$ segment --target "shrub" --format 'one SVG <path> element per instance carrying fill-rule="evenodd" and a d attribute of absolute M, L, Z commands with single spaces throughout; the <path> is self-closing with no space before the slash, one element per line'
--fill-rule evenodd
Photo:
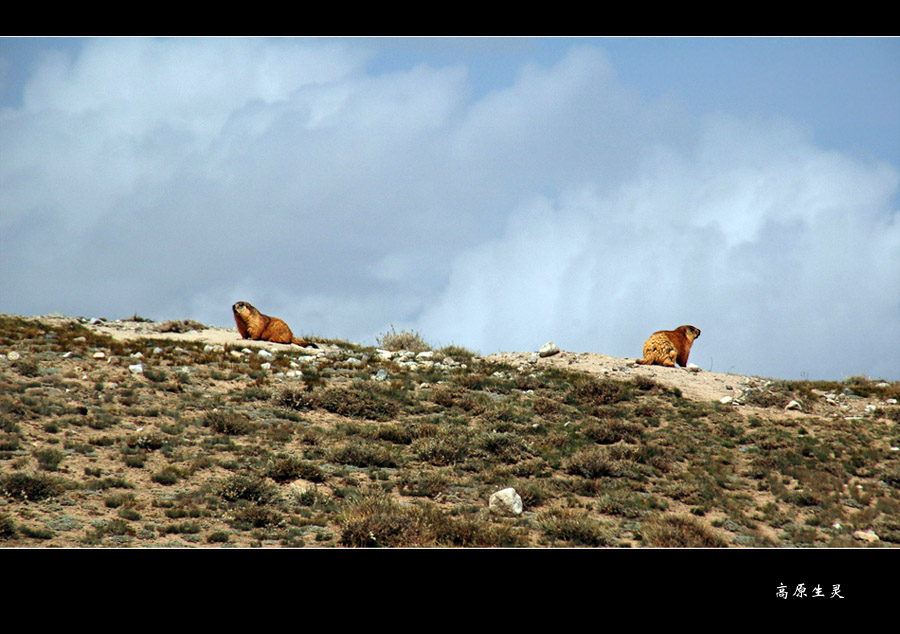
<path fill-rule="evenodd" d="M 726 542 L 699 520 L 687 515 L 665 515 L 661 517 L 657 516 L 644 523 L 642 532 L 643 539 L 647 545 L 657 547 L 723 547 L 727 546 Z"/>
<path fill-rule="evenodd" d="M 12 519 L 9 515 L 4 513 L 5 514 L 0 514 L 0 539 L 4 540 L 13 538 L 16 536 L 17 532 L 14 521 Z"/>
<path fill-rule="evenodd" d="M 59 495 L 63 489 L 63 485 L 58 479 L 42 474 L 31 475 L 24 473 L 13 473 L 0 477 L 0 492 L 10 498 L 22 500 L 41 500 Z"/>
<path fill-rule="evenodd" d="M 588 517 L 586 513 L 579 515 L 572 511 L 565 509 L 559 509 L 542 513 L 538 518 L 538 525 L 551 539 L 569 542 L 575 545 L 592 546 L 604 546 L 614 544 L 613 540 L 607 533 L 603 526 L 596 521 Z"/>
<path fill-rule="evenodd" d="M 402 330 L 400 333 L 396 332 L 395 327 L 391 323 L 391 332 L 382 334 L 376 337 L 376 342 L 379 347 L 383 349 L 395 351 L 406 350 L 413 352 L 422 352 L 431 349 L 431 346 L 425 342 L 418 332 Z"/>
<path fill-rule="evenodd" d="M 255 425 L 245 416 L 232 411 L 212 411 L 205 414 L 203 420 L 203 425 L 210 428 L 215 432 L 230 435 L 243 435 L 249 433 Z"/>
<path fill-rule="evenodd" d="M 611 379 L 599 379 L 591 377 L 582 377 L 577 380 L 569 390 L 568 400 L 574 404 L 587 407 L 610 404 L 632 399 L 633 395 L 631 387 L 624 382 Z"/>
<path fill-rule="evenodd" d="M 322 409 L 341 416 L 381 421 L 389 420 L 395 417 L 399 411 L 399 407 L 389 389 L 367 384 L 356 384 L 349 387 L 330 388 L 313 392 L 304 392 L 296 390 L 284 390 L 278 400 L 281 405 L 297 410 Z"/>
<path fill-rule="evenodd" d="M 586 449 L 573 455 L 565 461 L 563 467 L 568 473 L 586 478 L 593 479 L 603 477 L 616 477 L 621 475 L 621 468 L 615 461 L 610 459 L 605 452 L 600 451 L 596 449 Z"/>
<path fill-rule="evenodd" d="M 325 479 L 325 473 L 316 465 L 293 456 L 279 458 L 268 465 L 266 472 L 266 476 L 279 483 L 302 479 L 313 482 L 323 482 Z"/>
<path fill-rule="evenodd" d="M 33 454 L 42 469 L 48 471 L 55 471 L 60 463 L 63 459 L 64 455 L 61 451 L 53 448 L 43 449 L 35 450 Z"/>
<path fill-rule="evenodd" d="M 228 501 L 244 500 L 262 504 L 269 502 L 276 498 L 277 492 L 274 486 L 258 476 L 235 475 L 228 478 L 218 486 L 218 494 L 224 499 Z"/>

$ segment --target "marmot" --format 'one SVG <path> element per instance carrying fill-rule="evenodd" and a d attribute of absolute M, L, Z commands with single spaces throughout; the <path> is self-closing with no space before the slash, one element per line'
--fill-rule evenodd
<path fill-rule="evenodd" d="M 244 339 L 263 340 L 278 343 L 293 344 L 318 348 L 315 344 L 294 337 L 288 325 L 281 319 L 264 315 L 248 302 L 240 301 L 232 305 L 233 312 L 238 331 Z"/>
<path fill-rule="evenodd" d="M 657 331 L 647 339 L 643 347 L 643 359 L 637 360 L 637 364 L 648 365 L 654 364 L 673 367 L 677 364 L 683 367 L 687 365 L 688 359 L 693 342 L 702 333 L 698 328 L 688 325 L 683 325 L 672 331 Z"/>

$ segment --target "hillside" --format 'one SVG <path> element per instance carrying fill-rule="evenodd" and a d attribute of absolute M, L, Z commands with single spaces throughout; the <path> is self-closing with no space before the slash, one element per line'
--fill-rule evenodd
<path fill-rule="evenodd" d="M 802 382 L 635 365 L 634 360 L 563 351 L 544 358 L 533 352 L 478 356 L 458 346 L 429 351 L 419 337 L 407 337 L 414 351 L 387 350 L 319 339 L 319 349 L 241 340 L 236 331 L 184 321 L 156 323 L 136 317 L 119 321 L 0 315 L 0 547 L 288 546 L 633 547 L 894 547 L 900 545 L 900 385 L 857 376 L 841 382 Z M 492 494 L 511 487 L 522 509 L 490 504 Z"/>

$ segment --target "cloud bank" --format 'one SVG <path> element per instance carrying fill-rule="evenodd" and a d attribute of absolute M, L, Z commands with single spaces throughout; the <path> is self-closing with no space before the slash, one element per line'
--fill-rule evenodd
<path fill-rule="evenodd" d="M 474 98 L 465 66 L 417 66 L 376 75 L 366 70 L 372 55 L 354 42 L 217 39 L 161 40 L 89 40 L 77 55 L 44 58 L 25 88 L 21 106 L 0 110 L 0 311 L 27 314 L 61 311 L 70 314 L 196 319 L 229 326 L 231 302 L 246 299 L 305 333 L 370 343 L 391 326 L 417 329 L 432 343 L 466 345 L 483 351 L 535 349 L 551 338 L 565 349 L 635 357 L 648 333 L 690 322 L 703 330 L 691 359 L 703 368 L 789 378 L 839 378 L 856 373 L 900 379 L 900 212 L 897 208 L 898 166 L 871 162 L 817 146 L 810 131 L 791 121 L 687 116 L 675 101 L 649 101 L 620 85 L 609 59 L 595 47 L 575 47 L 553 66 L 523 65 L 513 82 Z"/>

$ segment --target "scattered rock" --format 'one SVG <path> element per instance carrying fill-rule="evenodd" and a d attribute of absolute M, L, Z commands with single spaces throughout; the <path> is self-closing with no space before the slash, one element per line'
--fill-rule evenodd
<path fill-rule="evenodd" d="M 802 404 L 795 400 L 791 400 L 785 408 L 785 410 L 802 410 Z"/>
<path fill-rule="evenodd" d="M 560 352 L 560 349 L 551 341 L 549 341 L 540 348 L 538 353 L 540 357 L 547 357 L 552 356 Z"/>
<path fill-rule="evenodd" d="M 388 378 L 388 374 L 386 370 L 384 368 L 380 368 L 374 377 L 375 380 L 380 382 L 385 380 Z"/>
<path fill-rule="evenodd" d="M 879 537 L 874 531 L 870 530 L 862 531 L 864 530 L 858 530 L 853 532 L 853 537 L 858 540 L 862 541 L 871 542 L 879 541 Z"/>
<path fill-rule="evenodd" d="M 700 372 L 700 367 L 695 364 L 691 363 L 689 363 L 686 367 L 687 370 L 691 372 Z"/>
<path fill-rule="evenodd" d="M 133 373 L 134 374 L 143 374 L 143 365 L 140 363 L 132 365 L 128 366 L 129 371 Z"/>
<path fill-rule="evenodd" d="M 20 353 L 19 353 L 15 351 L 10 351 L 7 355 L 8 360 L 13 361 L 20 359 L 21 357 Z"/>
<path fill-rule="evenodd" d="M 514 489 L 510 487 L 496 492 L 491 495 L 489 501 L 489 508 L 491 512 L 507 515 L 520 515 L 523 511 L 523 505 L 521 497 Z"/>

